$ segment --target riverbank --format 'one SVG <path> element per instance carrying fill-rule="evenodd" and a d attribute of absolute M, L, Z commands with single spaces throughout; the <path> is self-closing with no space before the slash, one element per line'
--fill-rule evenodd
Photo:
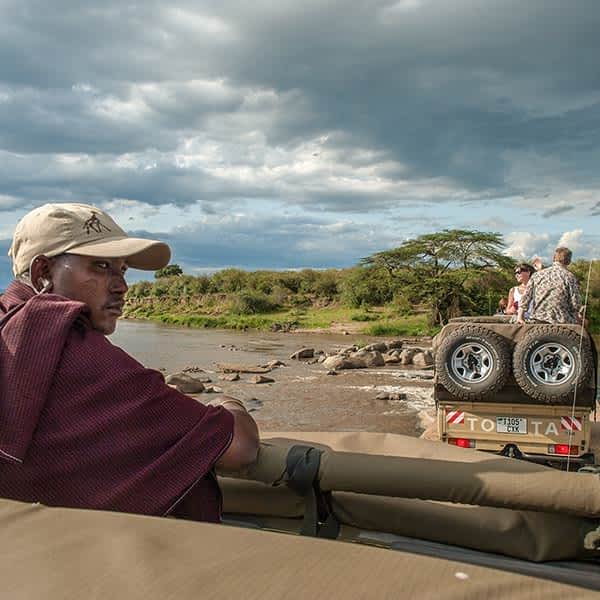
<path fill-rule="evenodd" d="M 184 306 L 180 311 L 172 309 L 166 312 L 160 306 L 148 305 L 144 306 L 130 301 L 124 312 L 124 318 L 128 320 L 141 320 L 187 328 L 271 331 L 358 334 L 373 336 L 433 336 L 439 331 L 439 327 L 429 327 L 425 314 L 417 314 L 400 317 L 385 307 L 374 307 L 366 309 L 354 309 L 335 306 L 299 308 L 282 311 L 244 315 L 225 310 L 218 314 L 198 311 L 192 312 Z"/>

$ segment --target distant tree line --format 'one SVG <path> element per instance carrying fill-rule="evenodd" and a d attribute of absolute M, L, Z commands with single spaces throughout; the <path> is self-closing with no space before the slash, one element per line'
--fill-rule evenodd
<path fill-rule="evenodd" d="M 408 240 L 395 249 L 376 253 L 363 259 L 357 266 L 346 269 L 283 271 L 246 271 L 239 269 L 225 269 L 210 275 L 191 276 L 183 274 L 179 265 L 170 265 L 156 272 L 154 282 L 140 282 L 131 286 L 129 293 L 130 302 L 159 302 L 167 309 L 172 306 L 203 307 L 226 302 L 230 312 L 241 314 L 269 313 L 283 308 L 322 305 L 334 303 L 353 308 L 366 308 L 385 305 L 393 307 L 398 316 L 426 313 L 429 324 L 441 326 L 453 317 L 464 315 L 481 315 L 494 314 L 499 301 L 515 283 L 513 272 L 515 261 L 504 254 L 505 245 L 500 234 L 470 230 L 454 229 L 421 236 Z M 600 329 L 600 266 L 595 262 L 590 272 L 589 261 L 579 260 L 572 265 L 572 269 L 579 279 L 584 295 L 589 282 L 588 316 L 596 330 Z"/>

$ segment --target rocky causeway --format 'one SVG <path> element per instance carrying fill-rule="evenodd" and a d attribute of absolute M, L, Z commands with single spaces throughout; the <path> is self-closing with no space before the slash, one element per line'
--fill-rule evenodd
<path fill-rule="evenodd" d="M 400 433 L 418 436 L 432 422 L 434 413 L 431 358 L 428 354 L 429 339 L 380 339 L 351 334 L 238 332 L 225 330 L 175 328 L 146 322 L 122 320 L 111 339 L 150 368 L 161 370 L 172 385 L 181 385 L 168 376 L 178 375 L 180 382 L 187 377 L 192 387 L 186 389 L 202 402 L 210 402 L 215 393 L 225 393 L 243 400 L 263 431 L 287 430 L 308 431 L 371 431 Z"/>

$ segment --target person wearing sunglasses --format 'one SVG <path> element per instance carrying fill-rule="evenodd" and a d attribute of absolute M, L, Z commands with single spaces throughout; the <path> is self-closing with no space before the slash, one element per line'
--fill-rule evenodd
<path fill-rule="evenodd" d="M 515 266 L 514 273 L 518 284 L 509 290 L 506 314 L 513 315 L 517 314 L 522 297 L 525 292 L 528 283 L 531 276 L 535 271 L 534 267 L 527 263 L 521 263 Z M 523 312 L 526 319 L 529 315 L 530 307 L 529 307 Z"/>

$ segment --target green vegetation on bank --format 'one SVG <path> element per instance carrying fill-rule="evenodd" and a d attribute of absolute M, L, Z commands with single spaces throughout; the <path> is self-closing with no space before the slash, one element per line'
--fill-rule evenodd
<path fill-rule="evenodd" d="M 128 293 L 125 317 L 148 319 L 177 326 L 252 329 L 336 328 L 376 335 L 432 335 L 449 319 L 456 316 L 494 314 L 499 301 L 514 283 L 513 260 L 503 254 L 504 243 L 498 234 L 459 230 L 447 230 L 406 241 L 401 247 L 365 258 L 359 265 L 346 269 L 286 271 L 245 271 L 238 269 L 226 269 L 210 275 L 192 276 L 183 274 L 178 265 L 170 265 L 157 273 L 155 282 L 144 281 L 132 285 Z M 600 268 L 595 262 L 591 271 L 588 315 L 594 331 L 600 331 Z M 586 290 L 589 262 L 579 261 L 572 267 L 582 284 L 582 292 Z"/>

